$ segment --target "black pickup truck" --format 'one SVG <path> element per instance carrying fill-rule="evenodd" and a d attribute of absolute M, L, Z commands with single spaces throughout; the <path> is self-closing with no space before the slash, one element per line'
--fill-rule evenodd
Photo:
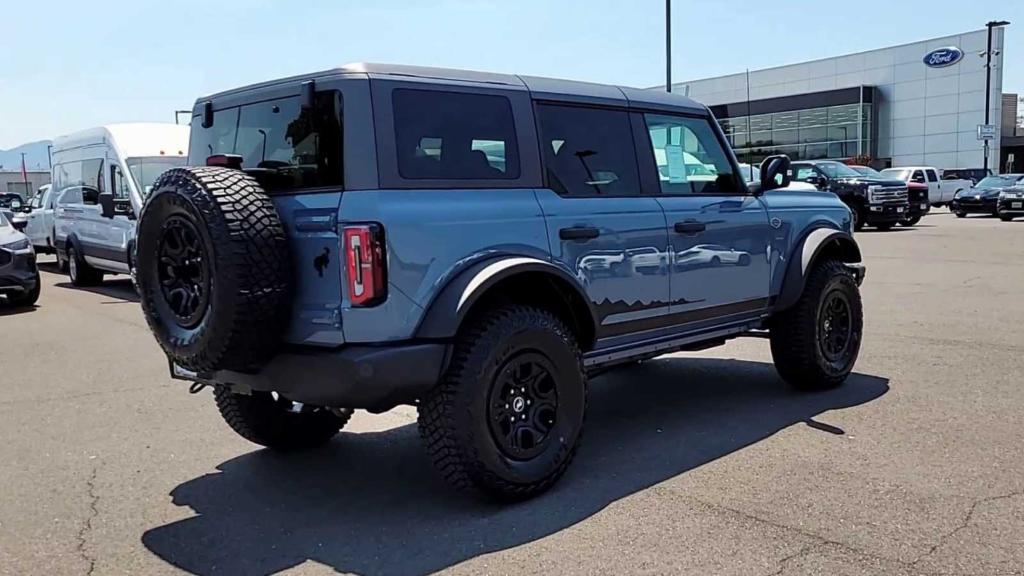
<path fill-rule="evenodd" d="M 835 193 L 852 211 L 855 230 L 860 230 L 867 224 L 882 230 L 888 230 L 907 217 L 909 208 L 907 183 L 897 179 L 864 175 L 837 161 L 822 160 L 792 162 L 792 180 L 811 184 L 820 190 L 826 190 Z"/>

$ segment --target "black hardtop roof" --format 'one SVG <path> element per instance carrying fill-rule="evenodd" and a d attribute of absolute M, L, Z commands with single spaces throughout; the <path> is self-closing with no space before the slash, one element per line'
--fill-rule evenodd
<path fill-rule="evenodd" d="M 372 63 L 354 63 L 318 72 L 268 81 L 241 87 L 199 98 L 196 103 L 267 87 L 329 76 L 355 76 L 369 78 L 411 78 L 435 80 L 440 84 L 476 85 L 497 88 L 504 87 L 509 89 L 528 90 L 537 98 L 556 100 L 560 98 L 591 98 L 602 101 L 617 101 L 626 106 L 685 109 L 690 112 L 706 114 L 708 109 L 703 105 L 682 95 L 660 91 L 569 80 L 444 68 Z"/>

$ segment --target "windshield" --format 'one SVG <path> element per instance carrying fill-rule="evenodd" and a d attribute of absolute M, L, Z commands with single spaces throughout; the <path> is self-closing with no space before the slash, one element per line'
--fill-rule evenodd
<path fill-rule="evenodd" d="M 837 178 L 858 177 L 860 174 L 847 166 L 838 162 L 821 162 L 814 165 L 823 172 L 830 178 Z"/>
<path fill-rule="evenodd" d="M 146 157 L 128 158 L 127 163 L 129 170 L 138 190 L 143 197 L 147 196 L 157 178 L 165 171 L 172 168 L 186 165 L 187 157 L 158 156 L 156 157 Z"/>
<path fill-rule="evenodd" d="M 874 176 L 881 175 L 878 171 L 868 166 L 856 165 L 850 168 L 863 175 Z"/>
<path fill-rule="evenodd" d="M 906 181 L 909 177 L 910 170 L 906 169 L 896 168 L 890 168 L 882 171 L 881 174 L 887 176 L 893 177 L 893 178 Z"/>
<path fill-rule="evenodd" d="M 989 176 L 981 180 L 976 186 L 982 188 L 993 188 L 1013 186 L 1023 176 L 1019 175 L 1002 175 L 1000 176 Z"/>

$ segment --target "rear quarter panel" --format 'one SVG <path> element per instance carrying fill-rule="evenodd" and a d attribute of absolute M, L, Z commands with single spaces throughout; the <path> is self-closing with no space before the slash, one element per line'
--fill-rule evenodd
<path fill-rule="evenodd" d="M 763 196 L 772 230 L 769 247 L 771 272 L 771 296 L 776 296 L 780 294 L 787 267 L 792 259 L 799 259 L 798 247 L 809 232 L 817 228 L 825 227 L 852 233 L 851 210 L 834 194 L 829 192 L 786 190 L 773 190 Z"/>
<path fill-rule="evenodd" d="M 463 270 L 482 259 L 503 255 L 531 256 L 549 261 L 549 243 L 543 215 L 533 189 L 398 190 L 345 191 L 340 207 L 341 223 L 379 222 L 384 226 L 387 249 L 389 294 L 385 304 L 370 308 L 352 308 L 344 288 L 342 305 L 345 340 L 349 342 L 373 342 L 403 340 L 412 337 L 426 310 L 448 281 Z"/>

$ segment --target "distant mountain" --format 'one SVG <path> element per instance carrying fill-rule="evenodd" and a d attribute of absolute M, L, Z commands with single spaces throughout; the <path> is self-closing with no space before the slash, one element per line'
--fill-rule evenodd
<path fill-rule="evenodd" d="M 0 171 L 21 171 L 21 154 L 25 152 L 25 165 L 28 170 L 49 170 L 48 150 L 48 146 L 53 143 L 49 140 L 28 143 L 9 150 L 0 150 Z"/>

